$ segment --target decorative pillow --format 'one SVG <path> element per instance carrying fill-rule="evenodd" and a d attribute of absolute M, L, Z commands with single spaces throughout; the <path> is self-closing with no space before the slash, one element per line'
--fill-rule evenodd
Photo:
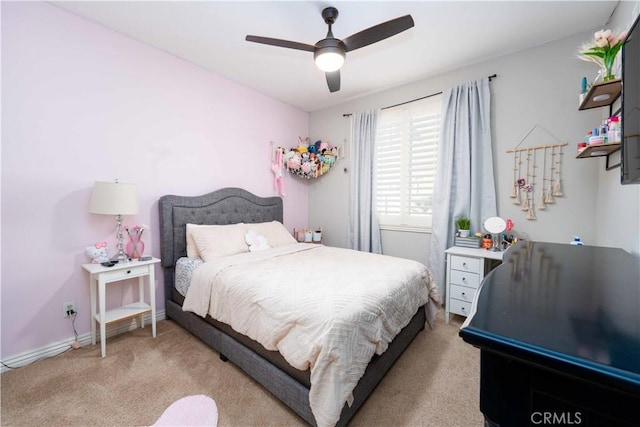
<path fill-rule="evenodd" d="M 277 221 L 270 221 L 272 222 L 267 222 L 251 224 L 247 224 L 247 228 L 248 228 L 265 237 L 268 243 L 271 247 L 275 247 L 287 245 L 297 242 L 290 232 L 285 228 L 283 224 Z"/>
<path fill-rule="evenodd" d="M 265 250 L 271 248 L 268 243 L 267 239 L 263 236 L 250 229 L 245 236 L 245 240 L 249 247 L 249 251 L 253 252 Z M 246 227 L 251 227 L 248 223 Z"/>
<path fill-rule="evenodd" d="M 248 252 L 248 247 L 245 241 L 246 225 L 241 223 L 240 224 L 200 227 L 193 228 L 191 235 L 196 246 L 200 257 L 205 261 L 211 261 L 217 258 L 245 252 Z"/>
<path fill-rule="evenodd" d="M 196 245 L 193 238 L 192 234 L 195 229 L 206 228 L 210 228 L 225 227 L 225 225 L 207 225 L 191 224 L 187 223 L 186 226 L 186 247 L 187 257 L 192 258 L 201 258 Z M 237 225 L 236 223 L 232 225 Z"/>

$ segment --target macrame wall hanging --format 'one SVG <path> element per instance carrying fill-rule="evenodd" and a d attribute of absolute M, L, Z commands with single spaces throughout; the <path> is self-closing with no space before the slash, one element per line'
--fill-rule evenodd
<path fill-rule="evenodd" d="M 537 220 L 535 211 L 536 207 L 536 197 L 538 200 L 537 209 L 541 211 L 546 209 L 547 205 L 554 204 L 556 197 L 563 197 L 562 182 L 562 166 L 563 148 L 567 143 L 561 141 L 548 131 L 538 124 L 535 124 L 514 149 L 507 150 L 507 153 L 513 153 L 513 184 L 510 197 L 515 205 L 520 205 L 522 211 L 526 212 L 526 220 Z M 522 143 L 536 128 L 542 129 L 556 140 L 557 144 L 543 145 L 525 148 L 518 148 Z M 537 159 L 539 158 L 542 165 L 541 181 L 536 181 L 539 176 Z"/>

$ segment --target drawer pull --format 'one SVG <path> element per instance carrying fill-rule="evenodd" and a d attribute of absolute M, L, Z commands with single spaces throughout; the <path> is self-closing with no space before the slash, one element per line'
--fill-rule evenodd
<path fill-rule="evenodd" d="M 462 292 L 462 296 L 466 296 L 466 293 L 464 292 Z"/>
<path fill-rule="evenodd" d="M 467 278 L 466 280 L 466 277 L 462 277 L 462 281 L 466 282 Z"/>
<path fill-rule="evenodd" d="M 464 261 L 462 265 L 465 267 L 467 266 L 467 263 L 465 262 Z"/>
<path fill-rule="evenodd" d="M 131 270 L 127 270 L 127 274 L 130 274 L 131 272 Z"/>

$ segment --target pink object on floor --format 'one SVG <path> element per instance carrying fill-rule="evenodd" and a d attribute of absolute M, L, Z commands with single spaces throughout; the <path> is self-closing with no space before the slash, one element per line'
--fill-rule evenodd
<path fill-rule="evenodd" d="M 217 426 L 218 416 L 218 411 L 214 400 L 204 395 L 195 395 L 182 398 L 170 405 L 153 425 L 154 426 Z"/>

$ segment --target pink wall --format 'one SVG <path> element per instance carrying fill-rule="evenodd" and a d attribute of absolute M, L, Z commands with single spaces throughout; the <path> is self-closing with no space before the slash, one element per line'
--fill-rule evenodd
<path fill-rule="evenodd" d="M 132 182 L 139 186 L 140 214 L 125 218 L 125 224 L 148 224 L 151 228 L 144 240 L 150 254 L 159 257 L 157 198 L 165 194 L 197 195 L 228 186 L 242 187 L 261 196 L 273 196 L 269 141 L 293 146 L 298 136 L 308 134 L 308 114 L 163 52 L 106 29 L 47 3 L 2 2 L 2 214 L 1 328 L 2 360 L 74 336 L 70 320 L 62 317 L 62 302 L 75 300 L 79 314 L 76 326 L 79 334 L 90 332 L 88 278 L 80 265 L 87 262 L 83 247 L 96 241 L 107 240 L 112 251 L 115 246 L 114 218 L 88 214 L 88 203 L 94 180 Z M 286 176 L 285 225 L 290 228 L 307 226 L 307 183 Z M 112 285 L 107 306 L 131 301 L 130 286 Z M 158 268 L 157 309 L 165 309 L 161 273 Z"/>

